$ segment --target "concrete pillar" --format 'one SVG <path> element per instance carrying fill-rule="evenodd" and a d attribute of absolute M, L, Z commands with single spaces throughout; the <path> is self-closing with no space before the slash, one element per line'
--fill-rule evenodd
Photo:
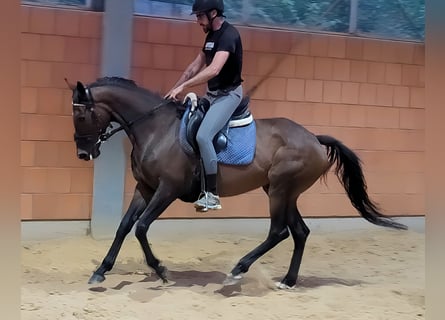
<path fill-rule="evenodd" d="M 121 219 L 123 210 L 126 159 L 124 149 L 124 141 L 126 137 L 124 133 L 118 133 L 101 146 L 101 156 L 95 160 L 94 169 L 93 202 L 91 225 L 92 236 L 96 239 L 105 239 L 113 237 Z M 128 78 L 130 73 L 133 15 L 133 1 L 106 0 L 103 24 L 102 60 L 101 71 L 101 76 L 118 76 Z"/>
<path fill-rule="evenodd" d="M 358 12 L 358 4 L 359 0 L 351 0 L 350 5 L 350 10 L 349 29 L 349 33 L 354 34 L 357 32 L 357 28 Z"/>

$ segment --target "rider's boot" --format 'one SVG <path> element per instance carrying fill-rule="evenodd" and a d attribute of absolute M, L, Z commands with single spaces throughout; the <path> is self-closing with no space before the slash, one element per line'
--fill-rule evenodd
<path fill-rule="evenodd" d="M 194 204 L 196 209 L 203 212 L 208 211 L 208 209 L 214 210 L 218 210 L 222 208 L 219 197 L 217 191 L 216 180 L 217 182 L 217 174 L 205 175 L 205 180 L 206 184 L 205 191 L 202 192 L 198 200 Z"/>

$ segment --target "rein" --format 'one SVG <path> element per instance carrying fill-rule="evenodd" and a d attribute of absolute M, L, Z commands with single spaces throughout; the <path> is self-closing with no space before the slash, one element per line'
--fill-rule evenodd
<path fill-rule="evenodd" d="M 165 105 L 166 105 L 172 101 L 170 100 L 164 100 L 149 111 L 138 118 L 134 120 L 128 122 L 124 124 L 120 124 L 120 126 L 108 132 L 104 133 L 100 135 L 100 140 L 104 142 L 106 141 L 112 136 L 118 132 L 123 130 L 126 129 L 130 131 L 130 127 L 134 125 L 134 124 L 143 120 L 147 118 L 153 114 L 158 110 Z"/>

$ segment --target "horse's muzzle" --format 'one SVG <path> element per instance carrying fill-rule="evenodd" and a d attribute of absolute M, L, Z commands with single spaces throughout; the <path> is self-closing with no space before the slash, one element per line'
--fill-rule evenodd
<path fill-rule="evenodd" d="M 78 150 L 77 153 L 78 158 L 81 160 L 83 160 L 87 161 L 92 160 L 98 156 L 95 156 L 91 153 L 88 152 L 84 150 Z"/>

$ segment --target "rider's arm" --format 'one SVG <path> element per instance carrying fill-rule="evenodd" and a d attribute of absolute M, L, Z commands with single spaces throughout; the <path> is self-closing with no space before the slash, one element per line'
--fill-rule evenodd
<path fill-rule="evenodd" d="M 183 73 L 179 79 L 173 87 L 174 88 L 175 88 L 182 84 L 186 81 L 194 77 L 205 65 L 205 56 L 204 52 L 200 51 L 200 52 L 196 58 L 190 64 Z"/>
<path fill-rule="evenodd" d="M 182 83 L 183 89 L 205 83 L 209 80 L 218 75 L 221 70 L 226 62 L 229 56 L 229 51 L 217 51 L 213 59 L 211 64 L 205 68 L 200 72 L 193 77 L 189 79 Z"/>

